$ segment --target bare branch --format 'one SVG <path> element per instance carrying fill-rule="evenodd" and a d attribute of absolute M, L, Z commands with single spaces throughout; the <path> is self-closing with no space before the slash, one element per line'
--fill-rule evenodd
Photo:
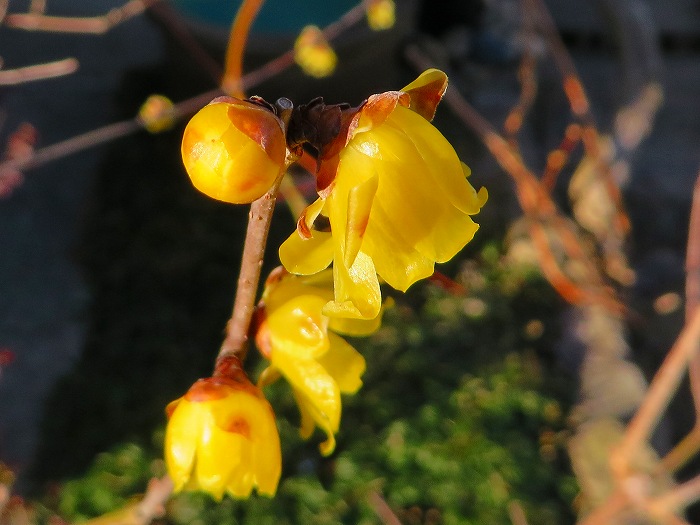
<path fill-rule="evenodd" d="M 36 64 L 19 68 L 12 69 L 0 70 L 0 86 L 16 85 L 33 81 L 44 80 L 67 75 L 73 73 L 78 69 L 79 65 L 78 61 L 74 58 L 68 58 L 60 60 L 41 64 Z"/>

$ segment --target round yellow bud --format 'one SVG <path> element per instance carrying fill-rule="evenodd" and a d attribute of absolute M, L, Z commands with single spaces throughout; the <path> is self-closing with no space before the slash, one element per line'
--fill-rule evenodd
<path fill-rule="evenodd" d="M 194 186 L 203 193 L 215 199 L 236 204 L 249 203 L 259 198 L 267 192 L 284 168 L 286 153 L 286 141 L 281 120 L 269 110 L 254 103 L 228 97 L 214 100 L 195 114 L 185 128 L 182 144 L 182 157 L 187 172 Z"/>

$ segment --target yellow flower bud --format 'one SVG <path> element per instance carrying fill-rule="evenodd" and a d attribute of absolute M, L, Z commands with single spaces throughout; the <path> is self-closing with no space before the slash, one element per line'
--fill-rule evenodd
<path fill-rule="evenodd" d="M 337 61 L 337 57 L 334 51 L 319 28 L 315 26 L 305 26 L 295 41 L 294 50 L 294 57 L 296 62 L 302 69 L 307 74 L 314 77 L 320 78 L 328 76 L 332 74 L 335 68 Z"/>
<path fill-rule="evenodd" d="M 168 98 L 162 95 L 150 95 L 139 110 L 139 117 L 147 131 L 151 133 L 158 133 L 170 129 L 174 125 L 175 121 L 173 112 L 174 108 L 173 102 Z"/>
<path fill-rule="evenodd" d="M 367 7 L 366 13 L 368 24 L 372 30 L 377 31 L 389 29 L 395 24 L 395 5 L 393 0 L 371 0 Z"/>
<path fill-rule="evenodd" d="M 187 172 L 194 186 L 203 193 L 215 199 L 235 204 L 248 203 L 260 198 L 273 184 L 284 168 L 286 153 L 286 142 L 282 121 L 268 109 L 254 103 L 223 96 L 201 109 L 189 122 L 184 132 L 182 144 L 182 157 Z"/>
<path fill-rule="evenodd" d="M 215 499 L 221 499 L 225 492 L 235 497 L 247 498 L 255 486 L 259 494 L 274 496 L 281 473 L 281 454 L 280 443 L 273 410 L 259 389 L 250 383 L 238 366 L 234 366 L 226 378 L 219 375 L 197 381 L 183 397 L 171 403 L 167 409 L 169 416 L 165 439 L 165 460 L 176 490 L 198 490 L 210 493 Z"/>

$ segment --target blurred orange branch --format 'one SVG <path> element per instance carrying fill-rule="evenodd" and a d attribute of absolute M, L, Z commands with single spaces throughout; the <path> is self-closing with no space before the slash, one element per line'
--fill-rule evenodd
<path fill-rule="evenodd" d="M 239 8 L 231 28 L 225 59 L 225 64 L 223 77 L 221 81 L 221 86 L 224 92 L 239 98 L 244 98 L 244 87 L 242 83 L 243 57 L 249 33 L 253 22 L 265 0 L 244 0 Z"/>

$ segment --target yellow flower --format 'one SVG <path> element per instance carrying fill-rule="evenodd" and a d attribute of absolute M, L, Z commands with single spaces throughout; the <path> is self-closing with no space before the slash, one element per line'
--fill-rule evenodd
<path fill-rule="evenodd" d="M 469 216 L 477 213 L 488 198 L 485 189 L 476 192 L 467 179 L 469 172 L 447 140 L 430 122 L 448 82 L 444 72 L 433 69 L 425 72 L 415 81 L 401 91 L 372 95 L 346 122 L 337 142 L 320 153 L 317 183 L 320 198 L 308 207 L 299 219 L 297 229 L 280 248 L 280 258 L 287 271 L 308 276 L 323 269 L 333 262 L 335 299 L 324 307 L 324 314 L 331 316 L 372 319 L 382 307 L 378 276 L 395 289 L 404 291 L 413 283 L 432 274 L 435 263 L 448 261 L 472 239 L 478 227 Z M 330 232 L 314 226 L 320 214 L 327 217 L 330 224 Z"/>
<path fill-rule="evenodd" d="M 207 492 L 217 499 L 221 499 L 225 492 L 235 497 L 247 498 L 255 486 L 260 494 L 271 496 L 275 494 L 281 472 L 281 456 L 280 443 L 273 410 L 259 389 L 250 383 L 240 367 L 240 361 L 231 357 L 214 377 L 198 380 L 183 397 L 169 404 L 167 410 L 169 417 L 165 439 L 165 458 L 169 473 L 174 483 L 175 491 L 185 490 L 199 490 Z"/>
<path fill-rule="evenodd" d="M 335 69 L 337 61 L 337 56 L 320 29 L 316 26 L 311 25 L 303 28 L 296 40 L 294 46 L 294 57 L 295 61 L 307 75 L 319 78 L 325 77 L 331 75 Z"/>
<path fill-rule="evenodd" d="M 395 4 L 393 0 L 372 0 L 367 4 L 366 15 L 370 28 L 375 31 L 385 30 L 391 28 L 395 22 Z"/>
<path fill-rule="evenodd" d="M 240 100 L 230 97 L 218 97 L 192 117 L 184 132 L 181 151 L 185 168 L 194 186 L 203 193 L 217 200 L 238 204 L 251 202 L 262 196 L 273 184 L 284 168 L 286 153 L 286 142 L 282 121 L 268 108 L 253 102 Z"/>
<path fill-rule="evenodd" d="M 320 445 L 321 454 L 327 455 L 333 452 L 341 414 L 341 393 L 353 394 L 362 386 L 361 376 L 365 369 L 365 360 L 355 349 L 342 338 L 329 330 L 351 335 L 368 335 L 379 327 L 380 317 L 368 321 L 353 319 L 330 319 L 322 314 L 323 306 L 333 298 L 331 271 L 324 271 L 309 277 L 292 276 L 279 267 L 268 279 L 263 297 L 258 307 L 256 341 L 257 347 L 271 363 L 261 376 L 258 385 L 266 385 L 283 375 L 291 385 L 301 414 L 300 434 L 305 439 L 310 437 L 316 425 L 327 434 L 327 440 Z"/>

